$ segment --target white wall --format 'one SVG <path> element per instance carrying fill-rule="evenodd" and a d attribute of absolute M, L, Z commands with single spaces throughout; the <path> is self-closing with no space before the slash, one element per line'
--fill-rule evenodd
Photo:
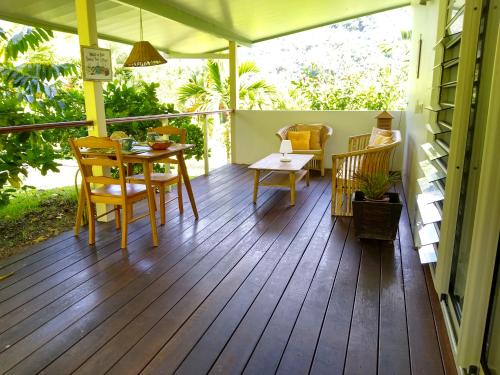
<path fill-rule="evenodd" d="M 232 146 L 235 150 L 235 163 L 242 164 L 250 164 L 273 152 L 278 152 L 279 146 L 279 139 L 274 133 L 282 127 L 297 123 L 324 123 L 333 128 L 333 134 L 329 141 L 325 152 L 326 158 L 326 167 L 331 169 L 331 154 L 346 152 L 349 136 L 361 134 L 370 133 L 372 128 L 376 123 L 375 116 L 381 111 L 263 111 L 237 110 L 235 114 L 235 138 Z M 405 119 L 404 112 L 395 111 L 390 113 L 394 116 L 392 128 L 404 130 L 402 123 Z M 396 153 L 393 169 L 401 170 L 403 155 L 403 145 L 400 145 Z M 405 136 L 402 131 L 402 140 Z"/>
<path fill-rule="evenodd" d="M 438 10 L 438 1 L 431 1 L 424 5 L 417 4 L 412 6 L 413 17 L 412 44 L 411 49 L 412 53 L 409 71 L 409 90 L 408 107 L 405 113 L 405 119 L 402 123 L 403 130 L 406 135 L 403 162 L 403 182 L 405 189 L 411 221 L 413 222 L 416 202 L 415 198 L 418 191 L 417 179 L 423 175 L 417 162 L 427 159 L 420 145 L 428 141 L 429 134 L 426 129 L 429 113 L 423 108 L 430 104 L 432 84 L 432 77 L 434 62 L 434 46 L 436 42 Z M 420 59 L 420 73 L 418 78 L 416 77 L 420 36 L 422 40 L 422 47 Z"/>

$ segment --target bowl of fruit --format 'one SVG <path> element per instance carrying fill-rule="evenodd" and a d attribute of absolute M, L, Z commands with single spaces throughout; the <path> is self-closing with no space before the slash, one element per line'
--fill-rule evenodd
<path fill-rule="evenodd" d="M 174 142 L 167 140 L 157 140 L 149 142 L 148 141 L 149 146 L 154 150 L 164 150 L 168 148 Z"/>

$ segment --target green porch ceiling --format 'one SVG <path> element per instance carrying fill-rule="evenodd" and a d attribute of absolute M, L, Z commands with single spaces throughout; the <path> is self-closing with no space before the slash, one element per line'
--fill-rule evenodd
<path fill-rule="evenodd" d="M 144 38 L 152 43 L 158 49 L 171 54 L 200 54 L 226 50 L 228 40 L 232 40 L 241 45 L 249 46 L 253 43 L 333 23 L 399 7 L 410 5 L 410 0 L 358 0 L 354 1 L 326 0 L 305 1 L 301 0 L 255 0 L 251 1 L 229 0 L 96 0 L 97 25 L 100 38 L 130 44 L 139 39 L 139 7 L 143 8 Z M 57 0 L 34 1 L 30 0 L 1 0 L 0 5 L 0 19 L 35 26 L 41 26 L 60 31 L 76 33 L 76 18 L 74 2 Z"/>

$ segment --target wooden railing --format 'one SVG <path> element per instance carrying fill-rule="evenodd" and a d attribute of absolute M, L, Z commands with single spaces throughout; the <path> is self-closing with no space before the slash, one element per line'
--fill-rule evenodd
<path fill-rule="evenodd" d="M 25 132 L 37 131 L 53 129 L 67 128 L 89 126 L 93 126 L 93 121 L 82 120 L 84 121 L 53 122 L 51 123 L 35 124 L 31 124 L 10 126 L 0 127 L 0 134 L 9 134 Z"/>
<path fill-rule="evenodd" d="M 235 110 L 229 109 L 225 110 L 207 111 L 178 113 L 166 114 L 153 115 L 139 116 L 127 117 L 106 119 L 106 124 L 108 125 L 113 124 L 130 122 L 137 121 L 147 121 L 168 119 L 172 118 L 185 117 L 204 116 L 212 114 L 223 113 L 231 113 Z"/>
<path fill-rule="evenodd" d="M 167 120 L 172 118 L 187 117 L 204 117 L 204 121 L 202 123 L 202 127 L 204 139 L 204 160 L 205 174 L 208 174 L 209 167 L 208 162 L 208 115 L 227 113 L 232 113 L 234 109 L 225 109 L 227 110 L 204 111 L 196 112 L 174 113 L 151 115 L 127 117 L 106 119 L 106 125 L 138 121 Z M 77 121 L 57 122 L 38 124 L 31 124 L 0 127 L 0 134 L 11 134 L 24 132 L 39 131 L 45 130 L 89 126 L 94 126 L 94 121 L 82 120 L 84 121 Z"/>

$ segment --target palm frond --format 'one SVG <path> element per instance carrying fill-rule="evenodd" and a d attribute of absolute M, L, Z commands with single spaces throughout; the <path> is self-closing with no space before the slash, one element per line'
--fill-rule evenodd
<path fill-rule="evenodd" d="M 216 91 L 220 93 L 223 91 L 222 85 L 221 72 L 220 66 L 218 62 L 213 60 L 208 60 L 207 63 L 208 74 L 208 78 L 215 90 Z"/>
<path fill-rule="evenodd" d="M 251 73 L 259 73 L 259 71 L 260 71 L 255 62 L 251 61 L 246 61 L 239 64 L 238 69 L 238 76 L 241 77 L 246 74 Z"/>
<path fill-rule="evenodd" d="M 208 95 L 207 89 L 203 86 L 193 82 L 189 82 L 179 88 L 177 92 L 178 96 L 179 103 L 185 104 L 190 101 L 195 102 L 200 102 L 205 100 Z"/>
<path fill-rule="evenodd" d="M 263 80 L 259 80 L 251 83 L 247 85 L 245 85 L 245 89 L 250 92 L 260 91 L 267 94 L 275 94 L 276 90 L 274 86 L 267 83 Z"/>

